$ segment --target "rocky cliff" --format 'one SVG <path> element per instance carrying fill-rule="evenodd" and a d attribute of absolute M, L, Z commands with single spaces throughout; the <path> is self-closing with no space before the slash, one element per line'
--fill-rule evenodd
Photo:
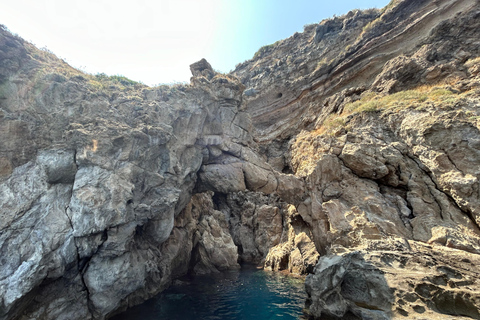
<path fill-rule="evenodd" d="M 105 319 L 165 289 L 174 278 L 188 272 L 207 273 L 238 267 L 241 262 L 260 264 L 268 269 L 308 275 L 306 313 L 313 318 L 389 319 L 394 318 L 478 318 L 480 313 L 480 231 L 479 190 L 480 138 L 479 124 L 480 62 L 480 5 L 475 0 L 393 1 L 383 10 L 355 11 L 305 27 L 304 32 L 260 49 L 253 59 L 240 64 L 230 75 L 217 74 L 205 60 L 193 64 L 190 85 L 151 88 L 120 77 L 82 74 L 48 52 L 39 50 L 6 30 L 0 29 L 0 254 L 0 319 Z"/>
<path fill-rule="evenodd" d="M 394 317 L 425 318 L 478 317 L 479 300 L 478 271 L 474 266 L 479 252 L 479 231 L 478 140 L 479 47 L 478 34 L 480 10 L 477 1 L 394 1 L 382 10 L 356 11 L 306 27 L 303 33 L 261 49 L 254 60 L 240 64 L 234 72 L 246 86 L 244 103 L 252 117 L 257 140 L 269 163 L 278 170 L 305 178 L 305 198 L 295 206 L 296 224 L 300 221 L 321 256 L 312 276 L 307 276 L 307 313 L 314 317 L 385 319 Z M 293 234 L 289 240 L 273 248 L 267 257 L 266 266 L 275 269 L 292 269 L 289 259 L 297 253 Z M 458 250 L 446 251 L 442 246 Z"/>

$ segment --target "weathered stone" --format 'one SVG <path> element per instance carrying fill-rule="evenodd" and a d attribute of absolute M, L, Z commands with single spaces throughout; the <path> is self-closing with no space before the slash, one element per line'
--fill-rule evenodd
<path fill-rule="evenodd" d="M 307 313 L 314 317 L 329 316 L 341 318 L 350 314 L 360 319 L 390 319 L 395 317 L 448 319 L 454 316 L 477 318 L 479 314 L 479 297 L 470 286 L 478 283 L 478 270 L 474 267 L 479 255 L 465 253 L 459 250 L 437 247 L 432 248 L 414 241 L 396 240 L 372 242 L 365 248 L 341 254 L 321 257 L 313 274 L 306 278 L 307 302 Z"/>
<path fill-rule="evenodd" d="M 269 171 L 250 163 L 245 163 L 243 168 L 245 179 L 245 183 L 249 190 L 263 192 L 268 194 L 272 193 L 277 190 L 277 180 L 273 171 Z"/>
<path fill-rule="evenodd" d="M 361 177 L 364 177 L 372 179 L 380 179 L 386 176 L 389 172 L 388 168 L 385 165 L 385 160 L 382 159 L 375 155 L 376 146 L 370 146 L 363 144 L 355 144 L 347 143 L 344 147 L 340 156 L 345 165 Z"/>
<path fill-rule="evenodd" d="M 211 190 L 216 192 L 225 193 L 240 191 L 246 190 L 244 174 L 241 163 L 235 163 L 233 164 L 225 164 L 227 165 L 217 164 L 205 165 L 199 174 L 200 182 L 202 186 L 202 190 Z"/>
<path fill-rule="evenodd" d="M 283 239 L 283 242 L 270 249 L 266 258 L 264 266 L 267 269 L 275 271 L 287 270 L 292 274 L 302 275 L 313 272 L 313 269 L 316 264 L 319 257 L 316 247 L 310 236 L 311 233 L 307 225 L 297 211 L 294 206 L 290 205 L 286 212 L 284 227 L 284 234 L 287 234 L 287 237 Z"/>
<path fill-rule="evenodd" d="M 321 315 L 339 318 L 344 317 L 349 312 L 354 314 L 361 319 L 363 318 L 361 312 L 362 309 L 379 311 L 379 315 L 376 319 L 389 319 L 394 298 L 386 281 L 383 277 L 382 271 L 370 265 L 363 258 L 361 254 L 355 252 L 342 256 L 326 256 L 321 258 L 315 268 L 314 274 L 308 276 L 306 280 L 306 290 L 309 297 L 307 301 L 308 314 L 319 318 Z M 364 272 L 368 270 L 368 275 Z"/>
<path fill-rule="evenodd" d="M 59 183 L 73 183 L 77 169 L 75 162 L 75 155 L 74 151 L 60 150 L 52 150 L 50 151 L 44 151 L 38 156 L 38 160 L 41 165 L 45 166 L 45 170 L 47 175 L 47 182 L 52 184 Z"/>
<path fill-rule="evenodd" d="M 193 197 L 191 204 L 192 215 L 198 223 L 196 232 L 193 243 L 194 249 L 191 264 L 191 268 L 194 273 L 200 274 L 216 272 L 229 269 L 240 268 L 237 262 L 238 258 L 237 249 L 229 232 L 229 226 L 224 214 L 221 212 L 213 209 L 213 203 L 210 194 L 198 194 Z"/>
<path fill-rule="evenodd" d="M 240 192 L 228 194 L 226 198 L 216 198 L 219 208 L 227 218 L 229 223 L 229 228 L 235 244 L 238 248 L 240 261 L 243 262 L 259 264 L 263 262 L 270 248 L 275 246 L 280 243 L 283 232 L 283 208 L 281 203 L 277 196 L 264 194 L 259 192 Z"/>
<path fill-rule="evenodd" d="M 302 179 L 290 174 L 284 175 L 276 173 L 276 177 L 278 182 L 277 189 L 278 194 L 282 199 L 288 203 L 297 203 L 302 200 L 305 196 L 305 185 Z"/>
<path fill-rule="evenodd" d="M 214 75 L 214 71 L 212 67 L 205 59 L 201 59 L 201 60 L 191 65 L 190 64 L 190 69 L 193 76 L 195 77 L 204 76 L 210 80 L 213 76 Z"/>

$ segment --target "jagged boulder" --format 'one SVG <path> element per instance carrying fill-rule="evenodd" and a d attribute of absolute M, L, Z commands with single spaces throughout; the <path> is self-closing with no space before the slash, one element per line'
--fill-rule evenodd
<path fill-rule="evenodd" d="M 223 213 L 214 209 L 211 192 L 203 194 L 198 194 L 193 197 L 187 209 L 192 211 L 193 220 L 197 222 L 196 230 L 193 239 L 193 246 L 192 259 L 190 263 L 191 270 L 196 274 L 203 274 L 239 268 L 237 247 L 234 243 L 230 233 L 228 221 Z"/>
<path fill-rule="evenodd" d="M 197 77 L 201 76 L 206 78 L 209 80 L 211 80 L 215 74 L 214 70 L 210 64 L 206 59 L 201 59 L 201 60 L 197 62 L 190 65 L 190 69 L 193 76 Z"/>

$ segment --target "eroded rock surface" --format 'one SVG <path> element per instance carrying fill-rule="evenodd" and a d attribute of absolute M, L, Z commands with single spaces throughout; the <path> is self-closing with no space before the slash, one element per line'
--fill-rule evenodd
<path fill-rule="evenodd" d="M 358 269 L 369 273 L 371 264 L 334 255 L 338 248 L 348 251 L 376 242 L 400 238 L 416 244 L 425 243 L 450 247 L 455 257 L 477 255 L 480 233 L 477 213 L 478 185 L 479 93 L 478 63 L 480 54 L 477 30 L 480 12 L 477 1 L 397 1 L 380 11 L 353 12 L 305 28 L 304 32 L 261 49 L 253 59 L 238 66 L 234 72 L 246 86 L 244 102 L 252 118 L 260 148 L 275 169 L 293 173 L 306 179 L 304 196 L 290 212 L 305 230 L 305 235 L 316 245 L 311 257 L 319 253 L 321 257 L 316 270 L 324 281 L 332 281 L 333 275 L 322 273 L 325 255 L 342 264 L 356 264 Z M 332 287 L 321 296 L 315 296 L 324 284 L 318 283 L 310 291 L 315 303 L 308 309 L 312 318 L 349 317 L 366 319 L 377 318 L 447 318 L 451 315 L 476 318 L 476 311 L 461 313 L 451 304 L 442 309 L 431 303 L 420 306 L 411 301 L 398 299 L 392 296 L 388 303 L 369 306 L 364 300 L 342 300 L 343 311 L 334 306 L 330 307 L 336 289 Z M 295 270 L 290 261 L 300 229 L 270 250 L 265 266 L 277 270 Z M 469 310 L 478 310 L 478 287 L 473 285 L 458 295 L 464 297 Z M 405 276 L 395 275 L 406 282 L 410 272 L 415 275 L 416 265 L 405 266 Z M 438 249 L 419 245 L 410 250 L 425 252 Z M 387 292 L 391 282 L 378 283 L 378 289 Z M 372 288 L 376 287 L 374 279 L 384 271 L 372 272 Z M 443 256 L 445 264 L 450 264 L 448 254 Z M 379 270 L 384 261 L 374 266 Z"/>
<path fill-rule="evenodd" d="M 479 255 L 439 246 L 432 247 L 416 241 L 408 241 L 404 239 L 391 239 L 387 241 L 372 241 L 365 247 L 360 247 L 355 251 L 349 251 L 321 257 L 315 269 L 315 273 L 306 278 L 306 288 L 308 296 L 307 307 L 310 313 L 316 317 L 324 316 L 337 319 L 390 319 L 394 318 L 423 319 L 475 319 L 479 317 L 480 298 L 478 290 L 479 272 L 478 267 Z"/>
<path fill-rule="evenodd" d="M 229 226 L 227 218 L 221 211 L 215 210 L 212 200 L 212 193 L 196 194 L 185 210 L 191 210 L 193 221 L 198 221 L 193 240 L 193 256 L 189 266 L 195 274 L 206 274 L 231 269 L 240 268 L 237 248 L 229 231 Z"/>

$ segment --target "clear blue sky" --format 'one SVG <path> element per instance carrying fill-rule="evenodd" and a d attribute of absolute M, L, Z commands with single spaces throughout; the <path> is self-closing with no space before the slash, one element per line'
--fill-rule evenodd
<path fill-rule="evenodd" d="M 75 67 L 90 73 L 118 74 L 150 85 L 190 80 L 189 64 L 205 57 L 217 71 L 228 72 L 237 64 L 251 58 L 260 47 L 288 37 L 297 31 L 301 32 L 305 24 L 316 23 L 335 14 L 340 15 L 357 8 L 362 9 L 385 6 L 390 0 L 342 0 L 330 1 L 297 0 L 293 1 L 279 0 L 144 0 L 130 1 L 116 0 L 9 0 L 2 4 L 0 11 L 0 24 L 4 24 L 13 32 L 40 47 L 46 47 Z"/>

